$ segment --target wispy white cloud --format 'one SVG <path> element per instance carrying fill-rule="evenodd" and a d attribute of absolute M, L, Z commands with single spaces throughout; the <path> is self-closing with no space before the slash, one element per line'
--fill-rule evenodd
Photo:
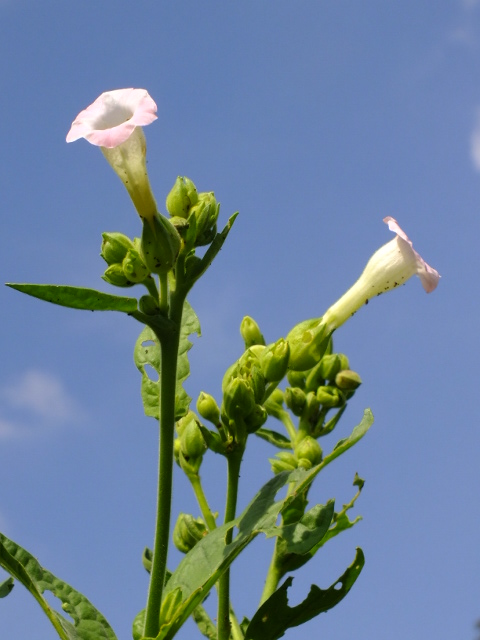
<path fill-rule="evenodd" d="M 477 113 L 477 120 L 474 128 L 470 138 L 470 148 L 471 158 L 475 169 L 480 172 L 480 109 Z"/>
<path fill-rule="evenodd" d="M 37 370 L 29 370 L 0 389 L 0 397 L 3 406 L 2 414 L 8 418 L 0 416 L 0 439 L 23 437 L 30 434 L 42 432 L 54 426 L 75 422 L 81 413 L 77 403 L 69 393 L 59 378 L 46 372 Z"/>

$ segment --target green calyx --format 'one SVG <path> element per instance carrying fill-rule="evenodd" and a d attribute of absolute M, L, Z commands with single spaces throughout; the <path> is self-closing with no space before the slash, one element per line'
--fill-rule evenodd
<path fill-rule="evenodd" d="M 191 207 L 197 204 L 199 197 L 197 190 L 193 182 L 187 177 L 178 176 L 173 186 L 166 199 L 166 206 L 167 210 L 172 217 L 176 217 L 188 219 Z"/>
<path fill-rule="evenodd" d="M 109 266 L 118 263 L 122 263 L 129 250 L 134 248 L 133 242 L 124 234 L 117 232 L 106 232 L 102 234 L 101 257 L 106 261 Z"/>
<path fill-rule="evenodd" d="M 142 235 L 140 244 L 141 250 L 141 257 L 144 263 L 151 273 L 160 274 L 165 274 L 172 270 L 175 265 L 181 246 L 181 240 L 180 236 L 175 228 L 168 219 L 157 213 L 150 221 L 143 221 Z"/>
<path fill-rule="evenodd" d="M 290 347 L 289 369 L 302 372 L 312 368 L 318 363 L 325 353 L 329 344 L 329 336 L 326 331 L 326 327 L 321 318 L 307 320 L 300 323 L 293 328 L 286 337 Z"/>

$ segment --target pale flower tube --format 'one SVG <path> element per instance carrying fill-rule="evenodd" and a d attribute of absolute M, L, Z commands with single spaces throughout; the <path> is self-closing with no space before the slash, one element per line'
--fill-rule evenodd
<path fill-rule="evenodd" d="M 432 292 L 437 286 L 440 276 L 438 272 L 426 263 L 423 259 L 414 249 L 411 241 L 393 217 L 386 217 L 383 221 L 387 224 L 390 230 L 396 233 L 396 237 L 376 251 L 368 262 L 362 274 L 355 284 L 324 314 L 323 321 L 329 334 L 338 328 L 362 306 L 372 298 L 397 287 L 403 284 L 414 275 L 419 275 L 424 290 L 428 293 Z"/>
<path fill-rule="evenodd" d="M 80 112 L 72 124 L 66 138 L 67 143 L 83 137 L 92 144 L 99 146 L 110 164 L 124 184 L 141 218 L 151 221 L 157 212 L 157 206 L 149 182 L 146 166 L 146 141 L 141 127 L 150 124 L 156 119 L 157 106 L 146 90 L 129 88 L 111 91 L 103 93 L 86 109 Z"/>

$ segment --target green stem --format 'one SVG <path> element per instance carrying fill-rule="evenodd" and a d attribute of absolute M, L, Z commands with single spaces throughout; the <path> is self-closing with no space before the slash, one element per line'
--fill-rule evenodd
<path fill-rule="evenodd" d="M 166 569 L 170 527 L 173 463 L 174 459 L 173 452 L 175 413 L 176 374 L 181 322 L 183 306 L 183 300 L 172 296 L 170 316 L 174 329 L 167 337 L 163 336 L 160 341 L 161 347 L 162 369 L 160 388 L 160 419 L 159 462 L 156 523 L 152 565 L 147 603 L 144 635 L 148 637 L 156 637 L 159 632 L 159 620 Z"/>
<path fill-rule="evenodd" d="M 159 274 L 160 288 L 160 296 L 159 300 L 160 310 L 165 313 L 169 312 L 168 311 L 168 274 Z"/>
<path fill-rule="evenodd" d="M 267 575 L 263 592 L 261 598 L 259 606 L 260 606 L 276 591 L 279 582 L 282 576 L 281 574 L 281 570 L 277 562 L 277 544 L 276 542 L 270 565 Z"/>
<path fill-rule="evenodd" d="M 200 476 L 197 474 L 188 475 L 188 476 L 204 519 L 210 531 L 216 528 L 216 523 L 202 487 Z"/>
<path fill-rule="evenodd" d="M 243 454 L 244 448 L 243 446 L 230 455 L 227 459 L 228 464 L 227 497 L 225 511 L 224 524 L 232 521 L 235 517 L 238 492 L 239 472 Z M 229 640 L 231 628 L 229 615 L 230 609 L 230 574 L 228 569 L 222 574 L 218 584 L 218 640 Z M 228 531 L 225 537 L 225 542 L 228 546 L 232 541 L 233 535 L 233 528 Z"/>
<path fill-rule="evenodd" d="M 150 275 L 144 280 L 142 284 L 146 287 L 150 295 L 154 298 L 156 302 L 159 302 L 159 294 L 154 278 Z"/>

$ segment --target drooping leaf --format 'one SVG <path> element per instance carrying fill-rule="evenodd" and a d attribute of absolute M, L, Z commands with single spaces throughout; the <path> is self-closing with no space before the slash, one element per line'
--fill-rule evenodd
<path fill-rule="evenodd" d="M 101 292 L 96 290 L 85 288 L 62 285 L 38 284 L 17 284 L 7 283 L 7 286 L 26 294 L 51 303 L 71 308 L 78 309 L 96 311 L 117 311 L 127 313 L 131 313 L 136 311 L 138 306 L 137 299 L 133 298 L 113 295 Z"/>
<path fill-rule="evenodd" d="M 39 563 L 31 554 L 11 540 L 0 534 L 0 565 L 27 588 L 43 609 L 62 640 L 116 640 L 115 634 L 102 614 L 83 595 L 42 567 Z M 51 607 L 42 595 L 45 591 L 49 591 L 61 601 L 63 610 L 73 619 L 74 624 Z"/>
<path fill-rule="evenodd" d="M 255 431 L 255 435 L 263 439 L 277 447 L 281 449 L 292 449 L 292 444 L 290 439 L 283 435 L 275 431 L 264 428 L 261 428 Z"/>
<path fill-rule="evenodd" d="M 192 616 L 199 630 L 202 635 L 210 640 L 216 640 L 217 636 L 217 630 L 210 617 L 202 606 L 203 605 L 199 605 L 193 610 Z"/>
<path fill-rule="evenodd" d="M 288 602 L 287 590 L 292 584 L 293 578 L 289 577 L 283 584 L 258 610 L 253 617 L 247 630 L 245 640 L 276 640 L 284 635 L 286 630 L 302 624 L 337 605 L 347 594 L 360 574 L 365 562 L 363 553 L 361 549 L 357 549 L 355 560 L 335 583 L 325 590 L 320 589 L 317 585 L 312 585 L 307 598 L 297 606 L 289 607 Z"/>
<path fill-rule="evenodd" d="M 141 391 L 145 414 L 159 420 L 159 413 L 160 378 L 161 370 L 161 351 L 159 342 L 153 330 L 149 327 L 145 327 L 137 340 L 134 350 L 134 360 L 137 367 L 142 374 Z M 201 335 L 199 320 L 189 303 L 185 301 L 182 317 L 177 369 L 176 402 L 176 419 L 187 414 L 191 399 L 183 388 L 183 383 L 190 373 L 188 357 L 188 352 L 192 346 L 189 336 L 195 333 Z M 153 380 L 149 375 L 148 366 L 158 374 Z"/>
<path fill-rule="evenodd" d="M 10 577 L 4 581 L 0 584 L 0 598 L 3 598 L 7 596 L 12 590 L 14 586 L 14 581 L 12 577 Z"/>

